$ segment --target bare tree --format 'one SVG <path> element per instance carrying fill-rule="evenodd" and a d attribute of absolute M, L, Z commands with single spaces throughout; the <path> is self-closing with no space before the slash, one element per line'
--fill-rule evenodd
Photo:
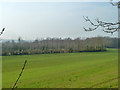
<path fill-rule="evenodd" d="M 118 8 L 118 22 L 117 23 L 105 22 L 98 19 L 95 19 L 97 23 L 98 24 L 94 24 L 89 18 L 90 17 L 85 17 L 83 16 L 86 22 L 88 22 L 95 28 L 86 28 L 88 29 L 84 28 L 85 31 L 93 31 L 97 29 L 99 28 L 97 27 L 102 27 L 104 32 L 113 34 L 115 32 L 119 30 L 120 28 L 120 1 L 115 3 L 112 2 L 112 0 L 110 2 L 113 6 L 117 6 Z"/>

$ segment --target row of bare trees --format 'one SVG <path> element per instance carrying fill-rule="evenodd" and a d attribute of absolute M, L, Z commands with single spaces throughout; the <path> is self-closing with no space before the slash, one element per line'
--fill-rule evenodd
<path fill-rule="evenodd" d="M 36 54 L 53 53 L 69 53 L 76 52 L 91 51 L 91 52 L 94 51 L 105 51 L 106 49 L 106 47 L 115 47 L 115 46 L 114 44 L 113 46 L 113 41 L 117 41 L 117 39 L 115 39 L 111 41 L 111 39 L 110 38 L 100 37 L 95 37 L 93 38 L 89 38 L 82 40 L 84 39 L 77 38 L 73 40 L 74 39 L 68 38 L 64 39 L 58 38 L 49 38 L 41 40 L 36 39 L 36 40 L 30 42 L 26 41 L 23 40 L 19 38 L 18 41 L 13 41 L 15 40 L 4 42 L 3 41 L 2 50 L 3 48 L 2 55 L 19 55 L 32 54 Z M 117 42 L 114 42 L 115 45 L 116 43 L 116 48 L 117 46 Z"/>

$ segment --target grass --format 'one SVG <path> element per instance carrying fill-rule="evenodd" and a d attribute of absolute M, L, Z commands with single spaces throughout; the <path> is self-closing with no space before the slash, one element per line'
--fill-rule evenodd
<path fill-rule="evenodd" d="M 23 65 L 25 59 L 28 60 L 27 64 L 23 73 L 19 81 L 21 84 L 17 87 L 20 88 L 88 88 L 99 83 L 108 81 L 113 78 L 118 77 L 118 54 L 117 49 L 108 49 L 108 51 L 104 52 L 93 52 L 73 53 L 69 53 L 53 54 L 49 54 L 31 55 L 5 56 L 1 57 L 3 58 L 2 61 L 3 68 L 2 69 L 2 84 L 3 88 L 11 88 L 15 82 L 20 72 Z M 118 86 L 118 79 L 93 87 L 100 88 L 110 88 L 108 87 L 117 88 Z"/>

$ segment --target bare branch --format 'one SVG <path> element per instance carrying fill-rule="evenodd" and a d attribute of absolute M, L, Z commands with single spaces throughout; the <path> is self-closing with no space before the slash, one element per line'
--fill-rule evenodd
<path fill-rule="evenodd" d="M 19 75 L 19 76 L 16 81 L 12 89 L 13 90 L 15 88 L 17 88 L 17 86 L 16 86 L 18 81 L 20 78 L 22 74 L 24 69 L 27 62 L 27 60 L 25 60 L 22 70 Z"/>
<path fill-rule="evenodd" d="M 4 27 L 0 33 L 0 37 L 2 35 L 5 29 Z"/>
<path fill-rule="evenodd" d="M 95 19 L 97 23 L 98 24 L 94 24 L 88 17 L 85 17 L 83 16 L 86 22 L 88 22 L 95 28 L 87 28 L 89 29 L 84 28 L 85 31 L 93 31 L 97 29 L 98 27 L 102 27 L 104 32 L 113 34 L 114 32 L 118 31 L 118 27 L 115 26 L 120 24 L 120 22 L 116 23 L 109 23 L 101 21 L 97 18 L 98 19 Z"/>
<path fill-rule="evenodd" d="M 99 26 L 100 25 L 95 25 L 88 17 L 84 17 L 83 15 L 83 17 L 86 21 L 87 22 L 88 22 L 92 25 L 96 27 L 94 28 L 87 28 L 89 29 L 84 28 L 85 31 L 92 31 L 96 30 Z"/>
<path fill-rule="evenodd" d="M 118 3 L 113 3 L 113 0 L 110 0 L 110 4 L 112 4 L 114 6 L 118 6 Z"/>

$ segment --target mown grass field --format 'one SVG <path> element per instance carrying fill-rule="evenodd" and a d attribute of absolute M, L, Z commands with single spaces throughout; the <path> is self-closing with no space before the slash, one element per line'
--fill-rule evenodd
<path fill-rule="evenodd" d="M 29 60 L 28 61 L 24 71 L 19 81 L 21 84 L 17 87 L 20 88 L 88 88 L 94 86 L 92 85 L 97 85 L 93 87 L 96 88 L 110 88 L 108 87 L 117 88 L 118 86 L 118 79 L 112 80 L 110 79 L 116 78 L 118 75 L 118 54 L 117 49 L 108 49 L 108 51 L 104 52 L 92 52 L 74 53 L 70 53 L 52 54 L 48 54 L 32 55 L 4 56 L 2 58 L 2 66 L 3 64 L 2 73 L 2 84 L 3 88 L 8 88 L 12 87 L 16 80 L 20 72 L 23 65 L 25 59 Z M 102 82 L 105 82 L 107 83 L 98 85 Z M 108 82 L 106 82 L 106 81 L 110 81 Z"/>

